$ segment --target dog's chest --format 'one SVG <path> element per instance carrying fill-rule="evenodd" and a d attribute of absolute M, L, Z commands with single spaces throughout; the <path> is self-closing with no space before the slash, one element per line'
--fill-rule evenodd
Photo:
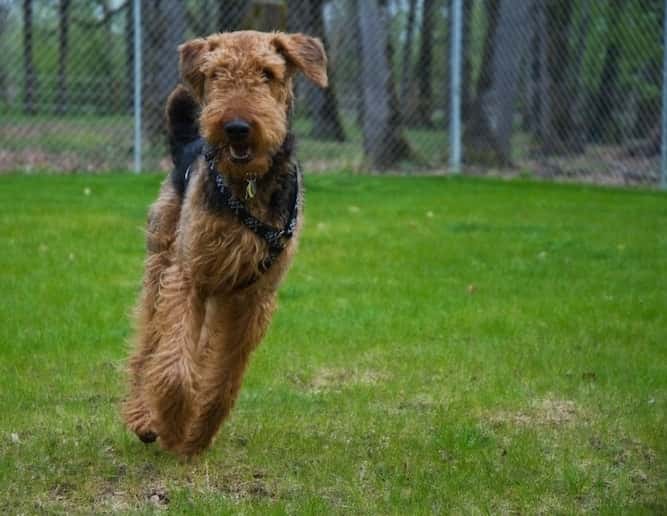
<path fill-rule="evenodd" d="M 291 255 L 290 248 L 294 242 L 296 235 L 286 241 L 286 248 L 277 254 L 266 238 L 252 228 L 252 221 L 245 220 L 222 203 L 218 194 L 208 177 L 200 175 L 194 183 L 186 201 L 191 207 L 186 211 L 192 214 L 181 228 L 184 246 L 184 257 L 192 266 L 193 274 L 208 283 L 212 282 L 221 284 L 236 285 L 247 283 L 264 276 L 268 268 L 275 268 L 272 263 L 282 255 Z M 297 197 L 289 177 L 281 182 L 277 181 L 270 184 L 259 185 L 255 199 L 245 201 L 246 208 L 253 218 L 275 228 L 283 228 L 289 226 L 291 216 L 290 201 Z"/>

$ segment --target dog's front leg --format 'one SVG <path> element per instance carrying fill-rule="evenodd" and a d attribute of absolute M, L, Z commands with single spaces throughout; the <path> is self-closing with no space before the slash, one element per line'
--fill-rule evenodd
<path fill-rule="evenodd" d="M 128 362 L 128 371 L 130 390 L 122 406 L 122 415 L 129 428 L 137 434 L 143 442 L 155 441 L 156 435 L 151 426 L 150 412 L 144 399 L 143 386 L 144 368 L 159 343 L 159 335 L 155 327 L 155 315 L 162 275 L 172 262 L 172 245 L 175 239 L 181 206 L 181 200 L 172 183 L 171 177 L 163 182 L 158 200 L 152 206 L 149 214 L 146 234 L 147 256 L 141 297 L 136 312 L 137 333 L 133 352 Z"/>
<path fill-rule="evenodd" d="M 154 320 L 161 339 L 145 370 L 145 385 L 144 394 L 151 412 L 151 426 L 160 438 L 161 445 L 166 449 L 174 450 L 182 441 L 193 413 L 197 383 L 196 361 L 197 349 L 205 311 L 203 297 L 193 284 L 187 272 L 182 270 L 181 265 L 172 265 L 165 272 L 162 278 L 158 303 Z"/>
<path fill-rule="evenodd" d="M 186 439 L 177 450 L 184 455 L 192 456 L 207 448 L 224 420 L 230 413 L 239 392 L 250 354 L 263 337 L 267 329 L 275 306 L 274 292 L 250 293 L 224 299 L 220 297 L 210 299 L 206 309 L 205 336 L 206 342 L 201 342 L 201 380 L 198 386 L 197 410 L 189 428 Z"/>

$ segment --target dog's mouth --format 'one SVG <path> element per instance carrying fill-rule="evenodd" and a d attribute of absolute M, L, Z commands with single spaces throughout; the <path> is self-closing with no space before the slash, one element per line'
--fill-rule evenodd
<path fill-rule="evenodd" d="M 246 163 L 250 161 L 252 157 L 251 149 L 249 145 L 244 143 L 233 143 L 229 144 L 228 148 L 231 161 L 235 163 L 240 164 Z"/>

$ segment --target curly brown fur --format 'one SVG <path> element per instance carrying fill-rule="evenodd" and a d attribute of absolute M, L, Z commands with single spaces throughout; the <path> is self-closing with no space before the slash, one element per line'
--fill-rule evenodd
<path fill-rule="evenodd" d="M 252 215 L 270 225 L 282 228 L 288 219 L 287 200 L 293 195 L 292 138 L 289 132 L 289 116 L 293 99 L 292 77 L 299 70 L 321 87 L 326 87 L 326 57 L 320 41 L 304 35 L 247 31 L 212 35 L 187 42 L 179 48 L 181 72 L 185 86 L 178 86 L 169 98 L 166 111 L 171 150 L 177 171 L 163 183 L 159 197 L 150 210 L 147 233 L 147 255 L 143 287 L 137 310 L 137 332 L 135 347 L 128 364 L 130 389 L 122 411 L 127 425 L 145 443 L 157 439 L 164 448 L 189 457 L 208 447 L 224 418 L 228 416 L 235 402 L 251 352 L 263 338 L 274 310 L 277 288 L 292 259 L 301 225 L 299 219 L 294 237 L 268 270 L 259 267 L 269 255 L 268 245 L 220 204 L 203 158 L 195 160 L 187 187 L 182 166 L 201 150 L 200 134 L 216 149 L 216 169 L 237 198 L 242 198 L 249 178 L 257 180 L 257 195 L 245 203 Z M 248 128 L 242 137 L 230 131 L 229 124 L 241 120 Z"/>

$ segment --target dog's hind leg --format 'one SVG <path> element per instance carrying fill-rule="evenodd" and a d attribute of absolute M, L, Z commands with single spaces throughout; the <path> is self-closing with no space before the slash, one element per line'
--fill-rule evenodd
<path fill-rule="evenodd" d="M 144 392 L 151 415 L 151 427 L 159 436 L 161 445 L 166 449 L 174 449 L 184 438 L 186 429 L 194 410 L 195 394 L 197 381 L 196 364 L 197 347 L 204 317 L 204 300 L 180 265 L 175 264 L 169 267 L 163 275 L 160 288 L 160 294 L 154 320 L 159 337 L 157 348 L 145 366 L 144 379 Z"/>
<path fill-rule="evenodd" d="M 212 298 L 208 301 L 206 311 L 206 343 L 202 342 L 201 367 L 201 378 L 198 388 L 197 411 L 188 430 L 184 443 L 177 448 L 179 452 L 187 456 L 195 455 L 208 447 L 224 419 L 229 415 L 237 397 L 250 354 L 261 340 L 267 329 L 275 307 L 274 294 L 264 292 L 260 294 L 238 295 L 231 299 Z"/>
<path fill-rule="evenodd" d="M 159 337 L 154 321 L 162 273 L 171 265 L 174 239 L 181 209 L 181 199 L 174 187 L 171 179 L 167 178 L 162 185 L 158 199 L 150 209 L 146 233 L 147 255 L 141 296 L 136 311 L 136 321 L 137 331 L 135 348 L 128 361 L 129 393 L 122 405 L 122 415 L 127 425 L 143 442 L 151 442 L 157 437 L 150 426 L 150 414 L 143 395 L 143 386 L 144 367 L 149 357 L 155 350 Z"/>

